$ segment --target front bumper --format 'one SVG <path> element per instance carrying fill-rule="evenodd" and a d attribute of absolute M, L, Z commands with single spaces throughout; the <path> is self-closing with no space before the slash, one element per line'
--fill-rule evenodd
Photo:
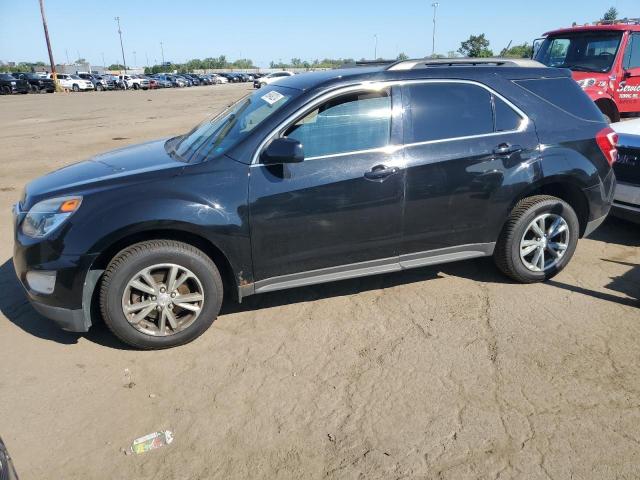
<path fill-rule="evenodd" d="M 24 214 L 14 210 L 14 244 L 13 261 L 16 274 L 26 293 L 29 300 L 38 312 L 52 320 L 65 330 L 77 332 L 87 332 L 91 324 L 91 310 L 93 294 L 97 283 L 103 270 L 90 270 L 98 254 L 73 255 L 64 252 L 64 243 L 55 237 L 39 240 L 28 237 L 21 233 L 19 225 L 23 219 Z M 55 272 L 55 282 L 52 293 L 42 293 L 31 288 L 26 276 L 29 271 Z"/>

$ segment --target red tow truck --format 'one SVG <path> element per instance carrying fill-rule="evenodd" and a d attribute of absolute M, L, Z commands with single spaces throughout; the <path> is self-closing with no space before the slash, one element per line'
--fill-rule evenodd
<path fill-rule="evenodd" d="M 567 68 L 573 71 L 573 77 L 612 123 L 620 120 L 621 115 L 640 113 L 640 19 L 626 19 L 621 21 L 605 24 L 601 23 L 561 29 L 548 32 L 534 43 L 534 59 L 550 67 Z"/>

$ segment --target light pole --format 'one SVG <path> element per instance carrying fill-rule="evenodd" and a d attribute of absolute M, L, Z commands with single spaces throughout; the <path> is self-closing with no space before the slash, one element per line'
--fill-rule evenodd
<path fill-rule="evenodd" d="M 163 42 L 161 41 L 160 43 L 162 59 L 162 63 L 164 66 L 165 61 L 163 49 Z"/>
<path fill-rule="evenodd" d="M 137 60 L 136 51 L 133 51 L 134 61 L 134 67 L 137 67 Z"/>
<path fill-rule="evenodd" d="M 118 31 L 120 39 L 122 55 L 124 71 L 125 75 L 127 72 L 127 70 L 125 57 L 123 44 L 122 39 L 122 34 L 120 26 L 120 17 L 118 16 L 114 18 L 118 25 Z"/>
<path fill-rule="evenodd" d="M 106 70 L 105 58 L 104 57 L 104 52 L 101 52 L 103 66 L 103 70 Z"/>
<path fill-rule="evenodd" d="M 435 45 L 436 25 L 436 13 L 438 6 L 439 8 L 439 4 L 438 2 L 434 2 L 433 4 L 432 2 L 433 12 L 433 26 L 432 47 L 432 58 L 435 54 Z"/>
<path fill-rule="evenodd" d="M 373 60 L 375 61 L 377 58 L 377 53 L 378 39 L 378 35 L 376 34 L 374 34 L 375 43 L 374 48 L 374 56 Z"/>
<path fill-rule="evenodd" d="M 46 43 L 47 43 L 48 54 L 50 63 L 52 77 L 56 90 L 60 91 L 60 86 L 57 80 L 57 74 L 50 41 L 49 36 L 47 23 L 44 8 L 44 0 L 39 0 L 41 14 L 43 25 Z"/>

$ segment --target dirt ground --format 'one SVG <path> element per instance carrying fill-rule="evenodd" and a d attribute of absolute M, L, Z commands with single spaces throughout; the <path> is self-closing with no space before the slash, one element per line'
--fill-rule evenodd
<path fill-rule="evenodd" d="M 17 282 L 11 262 L 12 244 L 11 207 L 26 182 L 48 171 L 115 147 L 182 132 L 251 89 L 246 84 L 173 90 L 0 97 L 0 411 L 0 430 L 23 480 L 38 479 L 378 478 L 464 479 L 515 478 L 538 479 L 640 479 L 640 227 L 611 219 L 590 238 L 581 241 L 571 265 L 551 282 L 535 285 L 515 285 L 498 274 L 489 258 L 249 297 L 242 305 L 229 304 L 208 332 L 186 347 L 145 353 L 124 348 L 101 324 L 82 336 L 62 332 L 32 309 Z M 167 428 L 175 433 L 173 444 L 138 456 L 123 453 L 136 437 Z"/>

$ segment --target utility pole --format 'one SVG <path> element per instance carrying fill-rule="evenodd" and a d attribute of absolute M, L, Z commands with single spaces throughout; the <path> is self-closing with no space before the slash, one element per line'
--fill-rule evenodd
<path fill-rule="evenodd" d="M 145 52 L 146 62 L 147 69 L 149 66 L 149 61 L 148 54 L 149 53 Z"/>
<path fill-rule="evenodd" d="M 57 75 L 50 41 L 49 36 L 48 29 L 44 7 L 44 0 L 39 0 L 41 14 L 43 25 L 45 37 L 47 45 L 48 52 L 52 76 L 56 90 L 59 91 L 60 87 L 57 79 Z"/>
<path fill-rule="evenodd" d="M 374 56 L 373 58 L 374 62 L 377 58 L 377 54 L 378 40 L 378 35 L 376 34 L 374 34 L 375 41 L 374 50 Z"/>
<path fill-rule="evenodd" d="M 123 44 L 122 39 L 122 34 L 120 26 L 120 17 L 118 16 L 114 18 L 118 25 L 118 31 L 120 39 L 123 63 L 124 71 L 125 76 L 127 72 L 127 70 L 126 63 Z"/>
<path fill-rule="evenodd" d="M 433 12 L 433 26 L 432 47 L 432 58 L 435 54 L 435 45 L 436 25 L 436 13 L 438 6 L 439 8 L 439 4 L 438 2 L 434 2 L 433 4 L 432 2 Z"/>
<path fill-rule="evenodd" d="M 137 67 L 137 60 L 136 51 L 133 51 L 134 59 L 134 67 L 138 68 Z"/>
<path fill-rule="evenodd" d="M 101 55 L 102 56 L 103 70 L 106 70 L 105 58 L 104 57 L 104 52 L 102 52 Z"/>
<path fill-rule="evenodd" d="M 161 48 L 162 62 L 163 66 L 165 62 L 165 61 L 163 49 L 163 43 L 161 40 L 160 44 Z"/>

